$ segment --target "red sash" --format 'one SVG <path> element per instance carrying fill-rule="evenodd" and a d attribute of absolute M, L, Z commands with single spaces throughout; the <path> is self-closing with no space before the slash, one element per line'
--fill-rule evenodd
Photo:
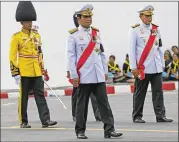
<path fill-rule="evenodd" d="M 87 47 L 81 56 L 77 64 L 77 72 L 80 77 L 79 71 L 80 69 L 84 64 L 92 52 L 96 44 L 97 43 L 93 42 L 93 37 L 96 37 L 97 33 L 96 30 L 92 29 L 92 37 Z"/>
<path fill-rule="evenodd" d="M 144 72 L 145 66 L 143 65 L 149 53 L 153 46 L 154 41 L 156 36 L 157 35 L 153 34 L 153 31 L 157 30 L 157 26 L 152 24 L 152 31 L 150 35 L 149 39 L 143 51 L 138 64 L 139 74 L 139 79 L 141 80 L 145 79 L 145 73 Z"/>
<path fill-rule="evenodd" d="M 69 79 L 69 81 L 72 85 L 73 84 L 73 80 L 71 79 Z"/>
<path fill-rule="evenodd" d="M 77 72 L 80 78 L 80 72 L 79 71 L 80 69 L 85 63 L 92 52 L 96 44 L 96 42 L 93 42 L 93 37 L 96 37 L 97 35 L 97 31 L 93 29 L 92 30 L 92 37 L 87 47 L 84 51 L 79 60 L 77 64 Z M 71 80 L 70 78 L 69 81 L 72 85 L 73 81 L 72 78 Z"/>

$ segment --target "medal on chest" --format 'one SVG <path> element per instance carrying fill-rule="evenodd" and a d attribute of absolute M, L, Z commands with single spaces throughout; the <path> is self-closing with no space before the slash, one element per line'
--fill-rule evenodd
<path fill-rule="evenodd" d="M 158 40 L 155 40 L 154 44 L 157 46 L 159 44 Z"/>
<path fill-rule="evenodd" d="M 152 35 L 156 35 L 155 36 L 158 34 L 158 30 L 156 29 L 152 30 L 151 31 Z"/>
<path fill-rule="evenodd" d="M 39 44 L 40 46 L 39 42 L 39 39 L 38 38 L 34 38 L 33 40 L 35 45 L 35 49 L 37 52 L 38 49 Z M 33 43 L 32 44 L 33 46 Z"/>
<path fill-rule="evenodd" d="M 146 43 L 146 39 L 145 38 L 143 39 L 144 43 Z"/>
<path fill-rule="evenodd" d="M 97 43 L 99 41 L 99 37 L 97 36 L 92 36 L 92 41 Z"/>
<path fill-rule="evenodd" d="M 98 54 L 102 53 L 101 52 L 101 50 L 99 46 L 95 46 L 94 49 L 94 51 Z"/>
<path fill-rule="evenodd" d="M 38 47 L 39 41 L 37 38 L 34 38 L 34 42 L 36 46 L 37 45 Z"/>
<path fill-rule="evenodd" d="M 81 47 L 81 51 L 83 52 L 84 51 L 84 47 Z"/>
<path fill-rule="evenodd" d="M 83 34 L 81 32 L 78 37 L 79 37 L 80 40 L 84 40 Z"/>
<path fill-rule="evenodd" d="M 144 29 L 142 27 L 140 30 L 141 34 L 144 34 Z"/>

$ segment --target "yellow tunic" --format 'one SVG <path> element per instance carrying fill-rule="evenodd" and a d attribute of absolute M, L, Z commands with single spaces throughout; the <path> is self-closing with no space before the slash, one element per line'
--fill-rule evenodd
<path fill-rule="evenodd" d="M 38 47 L 41 46 L 41 38 L 39 34 L 37 32 L 25 30 L 26 29 L 23 29 L 19 32 L 15 33 L 12 37 L 12 39 L 10 45 L 10 52 L 9 57 L 11 69 L 12 76 L 15 76 L 20 74 L 20 76 L 27 77 L 31 77 L 42 76 L 42 72 L 41 70 L 40 63 L 42 63 L 42 68 L 44 68 L 42 56 L 42 53 L 40 52 Z"/>

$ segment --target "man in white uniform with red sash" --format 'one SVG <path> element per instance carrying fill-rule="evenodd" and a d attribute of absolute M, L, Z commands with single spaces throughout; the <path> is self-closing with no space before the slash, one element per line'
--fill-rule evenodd
<path fill-rule="evenodd" d="M 101 46 L 102 46 L 100 37 L 99 30 L 95 28 L 90 26 L 92 22 L 92 17 L 93 13 L 92 12 L 93 8 L 92 5 L 84 5 L 80 10 L 76 11 L 77 19 L 78 19 L 79 27 L 69 31 L 70 34 L 68 38 L 67 45 L 67 49 L 68 65 L 71 79 L 73 80 L 73 86 L 77 87 L 77 93 L 76 116 L 76 122 L 75 131 L 78 139 L 87 139 L 87 136 L 85 135 L 86 125 L 88 110 L 89 97 L 92 92 L 96 97 L 99 109 L 101 115 L 101 119 L 104 124 L 104 137 L 107 138 L 114 137 L 118 137 L 122 135 L 122 133 L 116 133 L 114 127 L 114 118 L 109 104 L 107 95 L 106 90 L 106 84 L 105 82 L 107 78 L 107 73 L 108 73 L 106 56 L 104 55 L 104 51 Z"/>
<path fill-rule="evenodd" d="M 151 83 L 152 91 L 152 100 L 157 123 L 158 122 L 170 122 L 174 121 L 171 119 L 167 119 L 165 115 L 165 109 L 163 96 L 162 85 L 162 75 L 163 69 L 165 65 L 164 60 L 164 55 L 162 51 L 162 44 L 161 37 L 158 26 L 152 23 L 152 17 L 154 9 L 153 6 L 149 5 L 139 11 L 139 16 L 141 20 L 140 24 L 135 24 L 130 30 L 129 34 L 130 62 L 130 64 L 133 74 L 136 78 L 135 82 L 135 86 L 133 98 L 133 111 L 132 115 L 134 124 L 135 123 L 146 123 L 144 122 L 146 121 L 142 120 L 143 114 L 143 109 L 145 98 L 147 91 L 149 82 Z"/>

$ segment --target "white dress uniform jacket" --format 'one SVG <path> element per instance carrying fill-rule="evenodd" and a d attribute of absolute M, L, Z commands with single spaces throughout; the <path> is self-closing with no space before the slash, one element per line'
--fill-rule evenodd
<path fill-rule="evenodd" d="M 105 74 L 109 73 L 108 72 L 107 64 L 107 60 L 105 55 L 104 52 L 101 52 L 101 47 L 100 49 L 101 41 L 99 31 L 97 31 L 97 38 L 95 47 L 91 54 L 88 58 L 84 65 L 83 65 L 79 71 L 80 72 L 80 76 L 77 73 L 77 65 L 78 61 L 91 40 L 92 28 L 86 29 L 81 26 L 79 26 L 75 31 L 69 35 L 67 43 L 67 55 L 68 65 L 67 65 L 69 72 L 70 70 L 71 79 L 73 79 L 79 77 L 80 77 L 80 81 L 81 84 L 85 84 L 96 83 L 105 82 Z"/>
<path fill-rule="evenodd" d="M 144 24 L 141 20 L 140 24 L 137 24 L 130 29 L 129 34 L 129 48 L 130 52 L 129 55 L 130 65 L 132 70 L 137 68 L 137 64 L 139 61 L 142 53 L 146 45 L 150 35 L 151 34 L 152 24 L 148 25 Z M 165 67 L 163 49 L 162 51 L 161 36 L 159 30 L 159 26 L 157 32 L 157 33 L 153 46 L 144 63 L 145 68 L 144 72 L 148 74 L 151 74 L 163 72 L 163 68 Z M 137 60 L 137 63 L 136 62 Z"/>

